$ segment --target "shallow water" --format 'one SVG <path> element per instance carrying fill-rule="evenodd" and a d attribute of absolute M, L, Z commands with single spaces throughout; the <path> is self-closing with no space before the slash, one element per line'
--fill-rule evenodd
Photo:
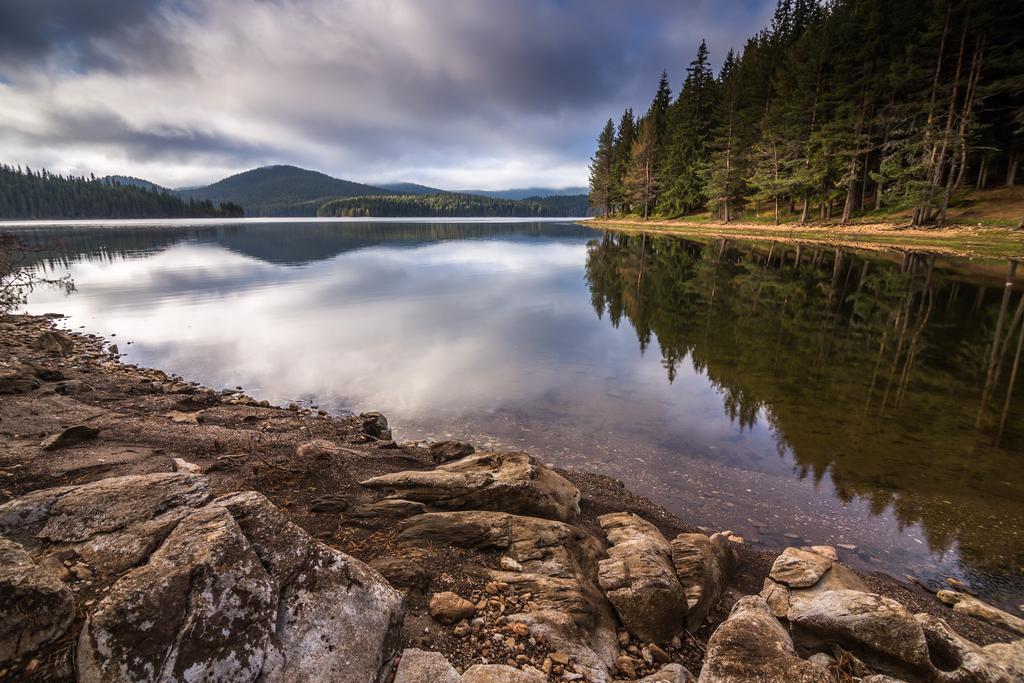
<path fill-rule="evenodd" d="M 32 255 L 34 266 L 49 274 L 71 273 L 78 291 L 70 295 L 42 288 L 30 294 L 30 312 L 67 312 L 67 326 L 107 336 L 131 362 L 165 369 L 216 387 L 244 386 L 248 394 L 277 403 L 303 401 L 333 410 L 381 410 L 389 416 L 398 439 L 459 438 L 503 449 L 524 448 L 557 465 L 587 468 L 613 476 L 697 525 L 730 529 L 769 549 L 807 542 L 839 545 L 842 559 L 861 568 L 938 582 L 951 575 L 969 582 L 988 598 L 1010 605 L 1024 594 L 1024 368 L 1017 373 L 1016 394 L 1007 396 L 1019 332 L 992 353 L 993 338 L 1007 339 L 1022 289 L 1005 288 L 1006 263 L 940 259 L 923 254 L 838 252 L 820 246 L 690 240 L 607 234 L 568 223 L 418 223 L 355 221 L 17 228 L 27 241 L 44 249 Z"/>

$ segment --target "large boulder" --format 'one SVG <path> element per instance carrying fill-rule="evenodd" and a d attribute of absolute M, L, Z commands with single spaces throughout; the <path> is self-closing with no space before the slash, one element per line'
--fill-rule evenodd
<path fill-rule="evenodd" d="M 278 589 L 276 640 L 281 659 L 266 668 L 267 678 L 295 682 L 311 682 L 326 679 L 341 682 L 368 681 L 384 673 L 398 650 L 404 611 L 403 598 L 378 573 L 360 561 L 318 542 L 292 522 L 263 495 L 254 491 L 219 497 L 210 506 L 224 506 L 231 512 Z"/>
<path fill-rule="evenodd" d="M 524 453 L 481 452 L 425 471 L 405 471 L 378 476 L 362 482 L 364 486 L 387 490 L 396 498 L 421 502 L 438 508 L 458 510 L 473 509 L 497 511 L 569 521 L 578 516 L 580 495 L 577 488 L 550 468 Z"/>
<path fill-rule="evenodd" d="M 835 643 L 849 650 L 868 663 L 887 672 L 899 673 L 904 672 L 921 675 L 929 673 L 931 669 L 928 646 L 921 625 L 900 603 L 880 595 L 853 590 L 836 590 L 821 593 L 815 597 L 791 620 L 796 640 L 809 649 Z"/>
<path fill-rule="evenodd" d="M 82 629 L 76 653 L 77 676 L 80 681 L 253 680 L 303 682 L 326 679 L 353 682 L 376 681 L 387 673 L 397 649 L 403 613 L 402 596 L 368 566 L 313 539 L 259 493 L 245 491 L 210 500 L 209 483 L 201 474 L 163 473 L 112 478 L 85 485 L 38 491 L 0 506 L 0 528 L 20 536 L 29 553 L 78 557 L 93 575 L 100 594 Z"/>
<path fill-rule="evenodd" d="M 756 596 L 747 596 L 736 603 L 728 619 L 713 633 L 708 643 L 699 683 L 747 683 L 751 681 L 762 683 L 830 683 L 834 680 L 828 670 L 798 657 L 788 632 L 771 612 L 763 598 Z"/>
<path fill-rule="evenodd" d="M 622 512 L 603 515 L 597 519 L 612 545 L 608 552 L 608 558 L 599 563 L 598 580 L 625 627 L 640 639 L 653 642 L 665 642 L 681 632 L 686 625 L 687 602 L 672 563 L 671 546 L 661 533 L 654 525 L 631 513 Z"/>
<path fill-rule="evenodd" d="M 0 668 L 12 661 L 31 654 L 41 646 L 61 636 L 71 624 L 75 615 L 74 601 L 68 588 L 60 580 L 38 565 L 21 545 L 0 536 Z"/>
<path fill-rule="evenodd" d="M 230 513 L 222 507 L 208 507 L 188 515 L 172 532 L 147 563 L 119 580 L 88 618 L 80 638 L 77 654 L 78 680 L 85 682 L 119 682 L 198 679 L 217 680 L 255 680 L 270 655 L 276 612 L 276 588 Z"/>
<path fill-rule="evenodd" d="M 717 533 L 707 536 L 697 533 L 685 533 L 677 536 L 671 543 L 671 553 L 676 575 L 683 588 L 687 603 L 687 627 L 692 633 L 703 623 L 709 612 L 719 601 L 740 563 L 737 542 L 727 534 Z"/>
<path fill-rule="evenodd" d="M 518 566 L 518 570 L 488 572 L 489 578 L 506 583 L 519 594 L 530 593 L 535 608 L 527 612 L 506 615 L 507 621 L 525 624 L 533 637 L 543 636 L 551 646 L 568 654 L 588 680 L 599 683 L 610 680 L 608 671 L 613 665 L 618 652 L 615 617 L 601 589 L 594 581 L 598 562 L 605 553 L 600 541 L 580 528 L 557 521 L 490 511 L 464 511 L 422 514 L 405 521 L 398 536 L 398 543 L 407 548 L 434 546 L 451 546 L 498 550 Z"/>

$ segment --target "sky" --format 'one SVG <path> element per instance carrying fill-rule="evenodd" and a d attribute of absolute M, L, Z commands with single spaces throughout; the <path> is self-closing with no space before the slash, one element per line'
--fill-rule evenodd
<path fill-rule="evenodd" d="M 65 173 L 134 175 L 171 187 L 201 185 L 260 165 L 292 164 L 363 183 L 415 182 L 447 189 L 586 186 L 588 162 L 604 120 L 618 118 L 626 105 L 645 111 L 664 67 L 676 92 L 701 39 L 706 38 L 714 63 L 770 21 L 773 0 L 0 0 L 0 161 Z"/>

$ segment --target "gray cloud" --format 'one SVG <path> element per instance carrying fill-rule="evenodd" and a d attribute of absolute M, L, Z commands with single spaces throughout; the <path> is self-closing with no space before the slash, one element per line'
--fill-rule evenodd
<path fill-rule="evenodd" d="M 457 187 L 583 183 L 594 136 L 605 118 L 618 116 L 624 106 L 646 109 L 661 68 L 667 67 L 676 88 L 701 38 L 706 36 L 717 59 L 763 25 L 770 13 L 770 1 L 702 2 L 587 0 L 267 0 L 116 0 L 104 3 L 46 0 L 0 0 L 0 96 L 7 106 L 0 112 L 0 159 L 63 170 L 131 173 L 169 184 L 201 182 L 255 165 L 274 162 L 301 164 L 344 177 L 377 182 L 400 179 Z"/>

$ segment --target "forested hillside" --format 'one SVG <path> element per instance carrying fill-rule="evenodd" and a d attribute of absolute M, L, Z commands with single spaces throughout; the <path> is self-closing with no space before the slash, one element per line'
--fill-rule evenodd
<path fill-rule="evenodd" d="M 435 217 L 578 217 L 587 215 L 588 204 L 586 195 L 571 197 L 538 197 L 522 200 L 508 200 L 453 193 L 441 193 L 430 195 L 396 195 L 341 198 L 322 204 L 316 215 L 323 217 Z"/>
<path fill-rule="evenodd" d="M 0 219 L 140 218 L 238 217 L 243 215 L 242 207 L 228 202 L 216 206 L 210 201 L 184 200 L 179 196 L 133 184 L 122 184 L 113 180 L 57 175 L 44 171 L 23 170 L 0 164 Z"/>
<path fill-rule="evenodd" d="M 340 179 L 318 172 L 285 165 L 279 165 L 259 168 L 234 175 L 204 187 L 181 190 L 180 194 L 185 198 L 208 199 L 215 202 L 230 201 L 244 206 L 249 216 L 314 216 L 322 203 L 334 198 L 367 195 L 382 195 L 391 194 L 388 190 Z"/>
<path fill-rule="evenodd" d="M 943 224 L 951 201 L 968 189 L 1015 184 L 1024 149 L 1024 5 L 990 0 L 779 0 L 772 24 L 748 40 L 740 52 L 728 51 L 718 75 L 713 74 L 708 46 L 702 42 L 687 69 L 679 96 L 673 99 L 668 75 L 664 71 L 650 109 L 638 116 L 627 108 L 617 123 L 610 119 L 600 134 L 590 170 L 590 202 L 604 212 L 676 217 L 707 208 L 725 222 L 742 216 L 758 206 L 773 208 L 775 219 L 847 221 L 857 214 L 907 209 L 914 225 Z"/>

